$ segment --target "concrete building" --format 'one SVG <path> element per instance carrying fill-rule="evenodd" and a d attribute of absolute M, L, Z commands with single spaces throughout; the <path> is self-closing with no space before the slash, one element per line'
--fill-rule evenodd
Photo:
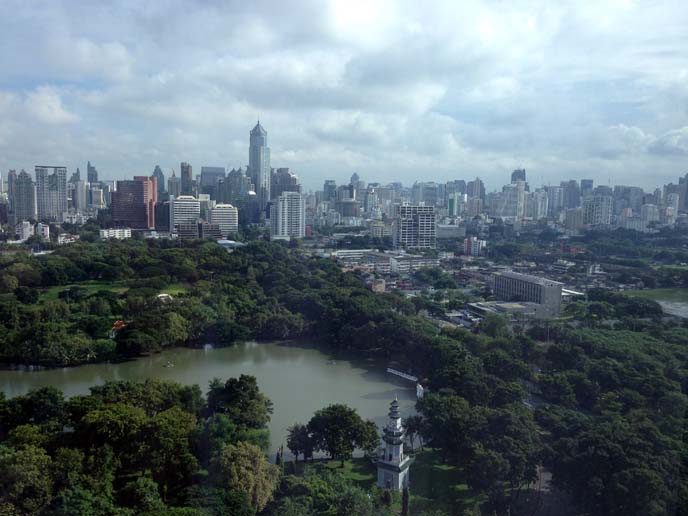
<path fill-rule="evenodd" d="M 550 318 L 559 316 L 562 297 L 563 284 L 558 282 L 539 277 L 510 271 L 493 273 L 495 297 L 500 301 L 515 302 L 531 302 L 537 304 L 536 316 L 540 318 Z"/>
<path fill-rule="evenodd" d="M 15 225 L 15 232 L 18 236 L 20 241 L 25 241 L 29 238 L 34 235 L 34 228 L 33 224 L 29 221 L 24 220 L 20 222 Z"/>
<path fill-rule="evenodd" d="M 9 193 L 9 207 L 12 214 L 11 221 L 16 224 L 26 220 L 33 220 L 37 219 L 37 209 L 36 190 L 35 185 L 30 175 L 23 170 L 18 175 L 10 173 L 8 184 L 10 188 Z"/>
<path fill-rule="evenodd" d="M 215 207 L 208 210 L 208 222 L 211 224 L 217 224 L 219 227 L 223 238 L 227 238 L 227 236 L 238 232 L 238 209 L 230 204 L 217 204 Z"/>
<path fill-rule="evenodd" d="M 36 186 L 37 214 L 38 219 L 48 221 L 62 221 L 63 214 L 68 211 L 67 180 L 67 172 L 65 167 L 45 166 L 35 166 Z"/>
<path fill-rule="evenodd" d="M 388 489 L 396 491 L 400 491 L 409 485 L 410 475 L 409 475 L 412 458 L 404 454 L 404 446 L 405 430 L 402 424 L 398 401 L 395 399 L 390 406 L 388 423 L 383 429 L 383 455 L 377 460 L 377 486 L 381 489 Z"/>
<path fill-rule="evenodd" d="M 171 233 L 176 233 L 180 224 L 196 224 L 200 216 L 201 207 L 199 200 L 192 196 L 187 196 L 183 195 L 170 201 L 170 222 L 169 229 Z"/>
<path fill-rule="evenodd" d="M 436 248 L 436 216 L 434 207 L 421 204 L 405 204 L 398 206 L 397 215 L 394 222 L 394 246 L 398 248 L 409 249 L 432 249 Z"/>
<path fill-rule="evenodd" d="M 583 203 L 584 219 L 584 224 L 592 226 L 606 226 L 611 224 L 612 218 L 613 199 L 611 196 L 595 195 L 585 199 Z"/>
<path fill-rule="evenodd" d="M 130 228 L 121 228 L 117 229 L 102 229 L 98 232 L 101 239 L 126 239 L 131 238 L 132 232 Z"/>
<path fill-rule="evenodd" d="M 474 236 L 466 238 L 463 242 L 463 254 L 470 256 L 481 256 L 485 247 L 487 242 L 485 240 L 481 240 Z"/>
<path fill-rule="evenodd" d="M 273 240 L 279 239 L 284 240 L 288 240 L 292 238 L 303 238 L 305 235 L 305 205 L 303 197 L 300 193 L 294 192 L 285 192 L 272 203 L 270 213 L 270 238 Z"/>
<path fill-rule="evenodd" d="M 49 224 L 39 222 L 39 223 L 36 224 L 35 229 L 35 234 L 39 236 L 45 240 L 49 240 L 50 238 L 50 228 Z"/>

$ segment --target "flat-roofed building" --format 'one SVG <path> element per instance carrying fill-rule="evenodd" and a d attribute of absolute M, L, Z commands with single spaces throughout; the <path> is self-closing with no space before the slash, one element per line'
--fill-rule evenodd
<path fill-rule="evenodd" d="M 536 303 L 540 308 L 536 309 L 536 316 L 542 318 L 559 317 L 562 298 L 562 283 L 540 277 L 508 271 L 493 273 L 495 297 L 500 301 L 517 302 L 529 302 Z"/>

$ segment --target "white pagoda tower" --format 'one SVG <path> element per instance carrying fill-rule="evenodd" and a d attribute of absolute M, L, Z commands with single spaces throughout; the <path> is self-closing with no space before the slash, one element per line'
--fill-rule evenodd
<path fill-rule="evenodd" d="M 403 428 L 399 411 L 399 406 L 397 398 L 390 404 L 389 419 L 387 424 L 383 429 L 384 455 L 379 458 L 377 462 L 377 470 L 378 478 L 377 485 L 381 488 L 399 491 L 408 486 L 409 480 L 409 467 L 413 459 L 405 455 L 403 449 L 403 443 L 405 432 Z"/>

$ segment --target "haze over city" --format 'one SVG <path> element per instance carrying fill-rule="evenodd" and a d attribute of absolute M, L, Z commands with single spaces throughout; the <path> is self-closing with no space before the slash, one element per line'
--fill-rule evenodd
<path fill-rule="evenodd" d="M 167 175 L 183 161 L 201 165 L 237 167 L 246 165 L 248 130 L 259 117 L 271 135 L 272 161 L 296 171 L 306 189 L 320 188 L 325 178 L 347 181 L 353 172 L 379 182 L 481 177 L 490 191 L 500 186 L 513 168 L 526 167 L 532 184 L 556 184 L 567 178 L 594 178 L 597 184 L 634 184 L 650 190 L 685 173 L 688 153 L 688 11 L 681 1 L 539 2 L 437 2 L 431 11 L 418 2 L 348 1 L 326 2 L 196 3 L 191 10 L 188 2 L 122 3 L 108 7 L 88 2 L 2 2 L 0 15 L 3 43 L 0 52 L 0 170 L 32 168 L 39 163 L 83 167 L 87 159 L 98 163 L 102 179 L 115 179 L 148 173 L 159 163 Z"/>

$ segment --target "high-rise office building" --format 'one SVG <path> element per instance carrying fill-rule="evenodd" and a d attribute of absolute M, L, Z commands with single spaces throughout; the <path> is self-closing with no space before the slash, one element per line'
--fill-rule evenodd
<path fill-rule="evenodd" d="M 63 214 L 68 211 L 67 180 L 67 172 L 65 167 L 45 166 L 35 166 L 36 183 L 37 215 L 40 220 L 49 221 L 62 221 Z"/>
<path fill-rule="evenodd" d="M 584 224 L 593 226 L 606 225 L 611 225 L 613 200 L 611 196 L 595 195 L 584 200 L 583 204 L 584 220 Z"/>
<path fill-rule="evenodd" d="M 265 207 L 271 198 L 270 191 L 270 176 L 271 172 L 270 161 L 270 150 L 268 146 L 267 133 L 258 121 L 256 125 L 250 132 L 249 161 L 249 171 L 252 182 L 254 184 L 258 202 L 258 207 L 261 214 L 264 214 Z"/>
<path fill-rule="evenodd" d="M 227 238 L 231 234 L 237 233 L 238 229 L 238 209 L 230 204 L 217 204 L 215 207 L 208 210 L 208 222 L 211 224 L 217 224 L 219 227 L 223 238 Z"/>
<path fill-rule="evenodd" d="M 13 208 L 13 197 L 14 187 L 17 177 L 16 170 L 11 169 L 8 173 L 7 187 L 7 191 L 9 203 L 9 211 L 12 212 Z"/>
<path fill-rule="evenodd" d="M 393 229 L 394 243 L 395 247 L 407 249 L 432 249 L 436 247 L 436 219 L 435 208 L 432 206 L 425 206 L 421 204 L 412 204 L 404 203 L 398 207 Z"/>
<path fill-rule="evenodd" d="M 210 195 L 212 199 L 217 199 L 217 189 L 219 182 L 224 180 L 226 176 L 226 169 L 222 167 L 201 166 L 200 184 L 198 186 L 199 193 L 206 193 Z"/>
<path fill-rule="evenodd" d="M 324 191 L 323 199 L 324 201 L 333 202 L 337 199 L 337 188 L 336 181 L 332 180 L 325 180 L 324 184 L 323 193 Z"/>
<path fill-rule="evenodd" d="M 270 216 L 270 238 L 274 240 L 287 240 L 293 238 L 303 238 L 305 235 L 305 205 L 303 195 L 297 192 L 285 192 L 271 203 Z"/>
<path fill-rule="evenodd" d="M 589 197 L 593 192 L 594 184 L 594 180 L 590 179 L 582 179 L 580 183 L 581 195 L 582 198 Z"/>
<path fill-rule="evenodd" d="M 180 164 L 181 186 L 181 195 L 188 196 L 194 195 L 193 180 L 192 171 L 192 167 L 188 162 L 183 162 Z"/>
<path fill-rule="evenodd" d="M 157 187 L 158 197 L 160 197 L 165 191 L 166 185 L 165 180 L 165 176 L 160 166 L 156 164 L 152 177 L 156 178 L 157 183 Z"/>
<path fill-rule="evenodd" d="M 120 227 L 128 227 L 136 229 L 155 229 L 155 205 L 157 201 L 157 179 L 144 176 L 137 176 L 132 180 L 117 181 L 117 188 L 112 194 L 112 217 L 114 225 Z"/>
<path fill-rule="evenodd" d="M 566 182 L 561 182 L 560 186 L 563 188 L 564 203 L 564 207 L 569 209 L 579 207 L 581 204 L 581 191 L 577 181 L 575 180 L 571 180 Z"/>
<path fill-rule="evenodd" d="M 10 200 L 10 208 L 12 215 L 11 220 L 15 225 L 23 221 L 37 219 L 37 209 L 36 190 L 35 185 L 30 175 L 23 170 L 17 175 L 15 171 L 11 171 L 9 184 L 12 185 L 9 198 Z"/>
<path fill-rule="evenodd" d="M 92 183 L 97 183 L 98 181 L 98 172 L 96 168 L 96 167 L 91 165 L 90 161 L 88 161 L 87 166 L 87 182 Z"/>
<path fill-rule="evenodd" d="M 512 172 L 511 177 L 511 183 L 515 183 L 517 181 L 521 181 L 526 182 L 526 170 L 524 169 L 516 169 Z"/>
<path fill-rule="evenodd" d="M 480 179 L 476 177 L 476 179 L 467 183 L 466 192 L 469 198 L 480 198 L 484 203 L 485 199 L 485 190 L 484 183 Z"/>
<path fill-rule="evenodd" d="M 72 184 L 72 204 L 75 209 L 81 211 L 85 211 L 88 207 L 88 184 L 84 181 L 78 180 Z"/>
<path fill-rule="evenodd" d="M 271 176 L 270 194 L 272 199 L 279 197 L 283 193 L 287 191 L 301 193 L 301 186 L 299 182 L 298 176 L 290 172 L 289 168 L 278 168 L 272 171 Z"/>
<path fill-rule="evenodd" d="M 168 180 L 168 193 L 170 197 L 179 197 L 182 193 L 181 180 L 178 176 L 177 178 L 173 170 L 172 175 Z"/>
<path fill-rule="evenodd" d="M 170 201 L 170 231 L 175 233 L 180 224 L 186 224 L 197 223 L 200 216 L 200 201 L 192 196 L 185 196 L 183 195 Z"/>

